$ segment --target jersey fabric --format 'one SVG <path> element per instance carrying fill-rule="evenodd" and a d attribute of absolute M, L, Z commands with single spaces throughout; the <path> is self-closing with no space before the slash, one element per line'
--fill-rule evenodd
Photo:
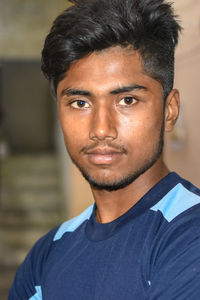
<path fill-rule="evenodd" d="M 79 216 L 54 229 L 36 243 L 18 270 L 9 295 L 9 300 L 66 300 L 141 300 L 145 299 L 150 300 L 200 300 L 200 191 L 190 183 L 172 172 L 165 177 L 150 190 L 140 201 L 124 214 L 112 222 L 104 224 L 97 223 L 95 219 L 95 205 L 91 206 Z"/>

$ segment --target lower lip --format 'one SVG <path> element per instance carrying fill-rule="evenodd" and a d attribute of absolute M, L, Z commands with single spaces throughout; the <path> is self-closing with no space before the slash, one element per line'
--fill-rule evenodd
<path fill-rule="evenodd" d="M 88 159 L 91 163 L 99 165 L 107 165 L 111 164 L 117 160 L 121 158 L 122 154 L 123 153 L 113 153 L 111 154 L 104 154 L 106 155 L 98 154 L 90 154 L 88 155 Z"/>

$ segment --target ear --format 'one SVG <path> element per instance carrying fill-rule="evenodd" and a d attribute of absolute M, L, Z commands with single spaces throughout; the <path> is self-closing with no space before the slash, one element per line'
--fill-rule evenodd
<path fill-rule="evenodd" d="M 172 131 L 177 119 L 179 114 L 180 100 L 179 92 L 177 89 L 173 89 L 168 96 L 166 100 L 165 107 L 165 131 L 168 132 Z"/>

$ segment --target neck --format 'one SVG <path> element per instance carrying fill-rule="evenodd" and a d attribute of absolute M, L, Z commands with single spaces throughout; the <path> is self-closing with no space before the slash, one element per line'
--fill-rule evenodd
<path fill-rule="evenodd" d="M 119 217 L 129 210 L 133 206 L 157 183 L 164 177 L 169 173 L 169 171 L 163 161 L 161 157 L 155 164 L 144 173 L 139 176 L 136 180 L 124 188 L 112 192 L 104 190 L 99 190 L 91 187 L 92 191 L 97 207 L 96 214 L 96 218 L 97 222 L 102 223 L 107 223 L 112 221 Z"/>

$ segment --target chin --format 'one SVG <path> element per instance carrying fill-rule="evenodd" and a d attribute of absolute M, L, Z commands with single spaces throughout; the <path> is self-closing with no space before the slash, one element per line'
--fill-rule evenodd
<path fill-rule="evenodd" d="M 107 179 L 105 179 L 105 177 L 101 180 L 90 176 L 81 170 L 80 170 L 83 176 L 93 188 L 100 190 L 113 191 L 119 190 L 124 188 L 131 184 L 132 183 L 141 175 L 149 169 L 154 163 L 153 161 L 151 165 L 147 164 L 144 168 L 140 168 L 138 171 L 132 172 L 132 173 L 119 178 L 111 179 L 111 176 L 107 176 Z"/>

